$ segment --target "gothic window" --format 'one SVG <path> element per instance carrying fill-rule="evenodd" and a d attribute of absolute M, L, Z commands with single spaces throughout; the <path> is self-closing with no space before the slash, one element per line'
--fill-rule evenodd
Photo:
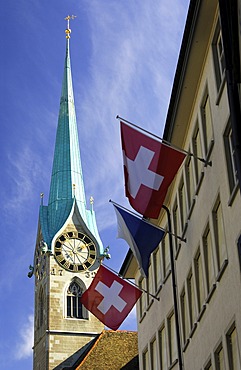
<path fill-rule="evenodd" d="M 87 318 L 87 313 L 85 309 L 82 305 L 80 301 L 80 298 L 84 290 L 76 280 L 72 281 L 68 288 L 67 293 L 67 297 L 66 315 L 68 318 L 85 319 Z"/>

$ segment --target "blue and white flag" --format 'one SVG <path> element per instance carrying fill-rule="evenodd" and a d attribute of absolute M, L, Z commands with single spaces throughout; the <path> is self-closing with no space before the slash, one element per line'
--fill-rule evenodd
<path fill-rule="evenodd" d="M 148 276 L 149 261 L 151 253 L 155 250 L 162 239 L 165 233 L 165 231 L 136 216 L 131 213 L 124 210 L 123 208 L 113 204 L 116 212 L 118 227 L 118 233 L 117 237 L 123 239 L 127 242 L 135 257 L 137 261 L 142 275 L 146 277 Z"/>

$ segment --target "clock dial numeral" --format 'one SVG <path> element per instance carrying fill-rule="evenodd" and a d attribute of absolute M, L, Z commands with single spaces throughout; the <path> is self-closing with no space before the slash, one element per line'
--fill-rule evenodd
<path fill-rule="evenodd" d="M 85 267 L 88 269 L 92 264 L 91 263 L 87 261 L 85 264 Z"/>
<path fill-rule="evenodd" d="M 92 258 L 90 259 L 95 260 L 96 255 L 94 254 L 90 254 L 89 258 Z"/>
<path fill-rule="evenodd" d="M 61 263 L 63 266 L 64 267 L 67 269 L 69 268 L 70 264 L 71 263 L 67 261 L 63 262 L 65 261 L 61 262 Z"/>
<path fill-rule="evenodd" d="M 84 236 L 84 238 L 83 239 L 86 244 L 90 244 L 93 243 L 91 240 L 88 236 Z"/>
<path fill-rule="evenodd" d="M 86 262 L 82 264 L 84 270 L 87 270 L 91 265 L 91 263 L 88 267 L 88 262 Z"/>
<path fill-rule="evenodd" d="M 74 272 L 78 272 L 78 267 L 80 267 L 76 264 L 73 265 L 73 270 Z"/>
<path fill-rule="evenodd" d="M 89 247 L 90 251 L 95 251 L 95 246 L 92 242 Z"/>
<path fill-rule="evenodd" d="M 58 241 L 57 241 L 55 245 L 56 250 L 57 249 L 61 249 L 62 244 Z"/>
<path fill-rule="evenodd" d="M 61 252 L 57 252 L 55 253 L 57 261 L 62 265 L 62 263 L 66 262 L 65 261 L 65 260 Z"/>
<path fill-rule="evenodd" d="M 56 257 L 59 258 L 59 256 L 63 256 L 62 255 L 61 251 L 58 251 L 58 249 L 55 253 Z"/>

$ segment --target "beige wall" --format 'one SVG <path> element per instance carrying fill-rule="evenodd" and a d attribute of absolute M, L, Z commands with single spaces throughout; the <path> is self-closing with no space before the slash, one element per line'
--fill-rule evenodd
<path fill-rule="evenodd" d="M 210 33 L 206 39 L 201 37 L 202 27 L 205 28 L 205 18 L 200 18 L 197 27 L 199 31 L 195 35 L 194 39 L 196 43 L 201 42 L 206 44 L 202 45 L 204 58 L 200 64 L 199 74 L 191 79 L 192 73 L 192 68 L 196 68 L 191 62 L 187 65 L 188 71 L 184 82 L 185 96 L 182 100 L 177 110 L 173 135 L 176 145 L 192 151 L 192 143 L 198 121 L 201 140 L 202 156 L 212 162 L 212 166 L 201 164 L 200 178 L 198 182 L 193 174 L 194 182 L 193 193 L 188 202 L 187 172 L 185 166 L 188 160 L 184 164 L 179 171 L 165 201 L 171 212 L 172 218 L 172 225 L 174 225 L 174 208 L 177 203 L 178 227 L 174 232 L 186 238 L 186 242 L 176 241 L 173 237 L 176 272 L 178 304 L 181 336 L 181 345 L 184 364 L 185 369 L 198 370 L 206 368 L 210 359 L 214 370 L 215 355 L 222 347 L 223 351 L 218 354 L 224 357 L 225 369 L 230 369 L 228 359 L 228 333 L 235 325 L 237 336 L 238 355 L 240 361 L 241 339 L 241 288 L 240 269 L 237 246 L 237 240 L 241 232 L 241 202 L 238 185 L 231 195 L 229 184 L 228 171 L 224 142 L 224 136 L 229 117 L 227 90 L 224 82 L 217 91 L 214 67 L 213 53 L 211 45 L 215 35 L 218 13 L 213 11 L 208 14 L 213 17 L 210 21 Z M 176 350 L 172 360 L 170 353 L 170 344 L 171 340 L 169 318 L 173 311 L 173 299 L 171 274 L 164 270 L 163 264 L 165 247 L 163 242 L 157 255 L 158 260 L 157 267 L 160 271 L 155 275 L 155 254 L 152 255 L 149 279 L 152 283 L 146 281 L 146 286 L 152 287 L 152 293 L 157 295 L 159 301 L 151 299 L 148 305 L 146 295 L 144 308 L 140 314 L 140 301 L 138 305 L 138 332 L 140 363 L 140 369 L 161 369 L 162 348 L 160 336 L 160 330 L 164 328 L 166 342 L 164 346 L 166 359 L 166 369 L 173 365 L 172 369 L 179 369 Z M 205 150 L 201 107 L 208 92 L 211 111 L 211 124 L 212 132 L 207 150 Z M 213 272 L 212 287 L 208 291 L 207 276 L 207 261 L 205 257 L 205 237 L 208 225 L 212 254 Z M 220 202 L 221 216 L 223 248 L 219 245 L 215 231 L 215 212 L 218 200 Z M 196 264 L 197 251 L 200 250 L 200 259 L 203 271 L 203 283 L 199 287 Z M 162 212 L 159 219 L 159 225 L 165 228 L 167 224 L 166 215 Z M 200 17 L 204 17 L 205 13 L 208 9 L 209 2 L 205 2 L 205 6 L 201 9 Z M 180 187 L 183 179 L 184 183 L 184 200 L 182 204 Z M 198 292 L 203 289 L 203 295 L 200 307 L 198 303 Z M 195 161 L 193 157 L 191 171 L 195 169 Z M 161 276 L 160 281 L 155 284 L 157 274 Z M 219 265 L 218 250 L 222 251 Z M 188 88 L 196 93 L 188 95 Z M 140 282 L 140 274 L 136 275 L 136 281 Z M 197 81 L 194 90 L 192 86 L 193 80 Z M 184 339 L 184 323 L 186 323 L 186 334 Z M 186 117 L 185 122 L 181 120 L 185 112 Z M 186 309 L 183 309 L 182 301 L 186 303 Z M 182 292 L 185 292 L 185 297 L 181 299 Z M 241 368 L 241 361 L 238 366 L 237 370 Z M 180 215 L 184 215 L 182 223 Z M 155 289 L 155 285 L 159 285 L 159 289 Z M 185 106 L 185 99 L 189 100 Z M 185 210 L 181 211 L 183 205 Z M 190 294 L 190 285 L 192 289 Z"/>

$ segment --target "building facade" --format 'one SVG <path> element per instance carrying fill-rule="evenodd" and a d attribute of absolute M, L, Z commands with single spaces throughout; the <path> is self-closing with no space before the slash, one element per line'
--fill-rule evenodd
<path fill-rule="evenodd" d="M 167 209 L 161 211 L 157 224 L 176 235 L 171 237 L 167 232 L 159 246 L 151 256 L 148 279 L 144 279 L 140 274 L 133 256 L 129 251 L 120 272 L 130 279 L 134 277 L 139 286 L 154 294 L 159 301 L 144 293 L 139 301 L 137 313 L 140 369 L 145 370 L 183 369 L 188 370 L 241 370 L 241 275 L 240 252 L 241 230 L 241 201 L 237 167 L 239 158 L 234 156 L 234 126 L 227 73 L 222 28 L 223 24 L 220 16 L 219 1 L 190 1 L 190 5 L 164 132 L 164 139 L 190 153 L 177 174 L 169 190 L 164 203 Z M 235 6 L 236 11 L 233 23 L 237 18 L 239 2 L 226 2 Z M 175 274 L 173 283 L 172 261 L 174 262 Z M 170 214 L 171 230 L 167 220 Z M 238 56 L 239 45 L 237 41 L 236 50 Z"/>
<path fill-rule="evenodd" d="M 34 345 L 33 349 L 34 359 L 33 370 L 43 370 L 60 369 L 72 366 L 76 359 L 79 349 L 94 338 L 104 329 L 104 325 L 80 304 L 80 297 L 83 291 L 87 289 L 93 279 L 104 256 L 103 246 L 99 236 L 92 201 L 90 203 L 90 209 L 87 209 L 81 163 L 72 82 L 69 45 L 70 39 L 69 17 L 67 17 L 68 25 L 66 31 L 66 54 L 58 123 L 48 205 L 44 205 L 42 196 L 39 214 L 39 220 L 33 268 L 29 275 L 35 275 L 35 302 Z"/>

